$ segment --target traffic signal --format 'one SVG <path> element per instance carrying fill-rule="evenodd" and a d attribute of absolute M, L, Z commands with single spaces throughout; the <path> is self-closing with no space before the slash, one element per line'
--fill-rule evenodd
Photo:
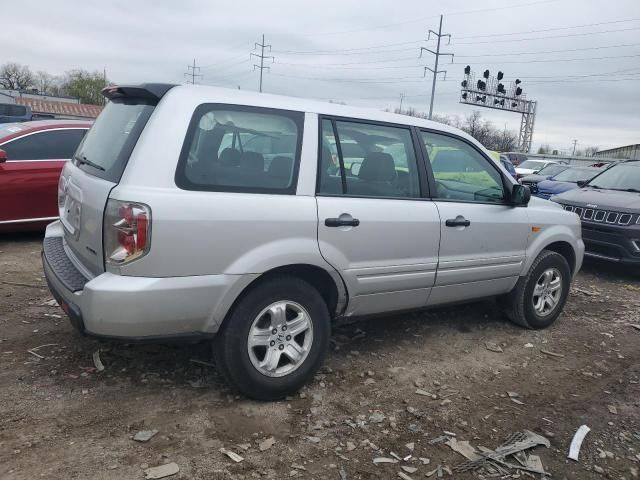
<path fill-rule="evenodd" d="M 471 67 L 468 65 L 467 65 L 464 70 L 464 72 L 467 76 L 468 75 L 471 73 Z"/>
<path fill-rule="evenodd" d="M 486 82 L 482 81 L 483 80 L 478 80 L 477 83 L 477 89 L 480 90 L 484 91 L 486 88 Z"/>
<path fill-rule="evenodd" d="M 502 71 L 499 71 L 497 75 L 497 80 L 500 81 L 503 79 L 504 75 Z"/>
<path fill-rule="evenodd" d="M 511 105 L 512 108 L 516 108 L 518 105 L 518 103 L 516 102 L 512 102 Z"/>
<path fill-rule="evenodd" d="M 497 88 L 497 92 L 502 94 L 506 94 L 506 90 L 504 84 L 500 83 L 499 83 Z"/>
<path fill-rule="evenodd" d="M 465 92 L 463 93 L 462 94 L 462 99 L 465 100 L 467 99 L 467 93 Z"/>
<path fill-rule="evenodd" d="M 467 88 L 467 84 L 468 84 L 467 80 L 463 80 L 461 83 L 461 85 L 463 88 Z"/>
<path fill-rule="evenodd" d="M 490 74 L 490 72 L 488 69 L 484 71 L 483 76 L 486 79 L 488 79 Z"/>
<path fill-rule="evenodd" d="M 522 82 L 521 81 L 520 79 L 516 79 L 515 82 L 516 85 L 518 85 Z"/>
<path fill-rule="evenodd" d="M 515 95 L 518 96 L 520 96 L 522 93 L 522 89 L 521 87 L 517 87 L 515 91 Z"/>

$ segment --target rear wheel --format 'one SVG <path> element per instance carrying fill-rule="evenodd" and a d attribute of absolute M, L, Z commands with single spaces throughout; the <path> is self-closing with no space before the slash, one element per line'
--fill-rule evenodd
<path fill-rule="evenodd" d="M 570 289 L 571 271 L 567 261 L 562 255 L 552 251 L 544 250 L 533 263 L 527 275 L 520 278 L 515 287 L 503 300 L 503 306 L 508 317 L 515 323 L 527 328 L 540 329 L 550 326 L 557 318 L 563 310 Z"/>
<path fill-rule="evenodd" d="M 261 400 L 272 400 L 281 398 L 296 391 L 310 379 L 320 366 L 328 348 L 330 333 L 330 321 L 327 307 L 319 292 L 306 282 L 295 277 L 280 276 L 269 279 L 249 291 L 239 302 L 230 315 L 214 343 L 214 353 L 216 361 L 227 380 L 246 396 Z"/>

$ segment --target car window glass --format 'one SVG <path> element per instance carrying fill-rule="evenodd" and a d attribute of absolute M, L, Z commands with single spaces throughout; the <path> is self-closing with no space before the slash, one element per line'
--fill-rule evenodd
<path fill-rule="evenodd" d="M 335 121 L 338 136 L 339 150 L 330 120 L 323 120 L 321 144 L 319 176 L 319 193 L 332 194 L 344 194 L 352 196 L 412 198 L 420 196 L 419 181 L 416 158 L 409 128 L 367 124 L 355 122 Z"/>
<path fill-rule="evenodd" d="M 81 141 L 86 133 L 86 129 L 67 129 L 65 130 L 58 130 L 44 131 L 21 137 L 4 144 L 1 148 L 6 151 L 7 155 L 9 161 L 27 160 L 38 160 L 71 159 Z"/>
<path fill-rule="evenodd" d="M 502 178 L 498 170 L 491 165 L 491 161 L 487 159 L 470 145 L 463 141 L 449 136 L 428 132 L 421 132 L 422 137 L 436 182 L 437 191 L 435 197 L 443 199 L 502 203 L 505 199 Z"/>
<path fill-rule="evenodd" d="M 178 178 L 181 187 L 191 189 L 218 190 L 232 191 L 294 193 L 297 169 L 298 145 L 301 132 L 302 114 L 291 112 L 282 112 L 256 108 L 230 109 L 222 106 L 204 105 L 196 111 L 183 152 L 184 160 L 179 167 Z"/>

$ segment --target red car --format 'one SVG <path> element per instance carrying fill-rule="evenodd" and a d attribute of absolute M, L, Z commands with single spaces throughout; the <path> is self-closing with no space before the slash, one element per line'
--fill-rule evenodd
<path fill-rule="evenodd" d="M 0 124 L 0 232 L 43 229 L 46 224 L 58 218 L 57 189 L 60 173 L 65 161 L 70 160 L 92 123 L 85 121 L 63 120 L 45 120 L 19 123 Z"/>

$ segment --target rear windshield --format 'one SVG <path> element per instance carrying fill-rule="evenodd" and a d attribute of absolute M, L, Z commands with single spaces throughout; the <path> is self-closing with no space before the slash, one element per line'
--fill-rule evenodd
<path fill-rule="evenodd" d="M 136 100 L 112 100 L 105 108 L 99 116 L 74 155 L 74 163 L 80 168 L 91 174 L 116 183 L 119 181 L 132 151 L 154 108 L 151 104 Z"/>

